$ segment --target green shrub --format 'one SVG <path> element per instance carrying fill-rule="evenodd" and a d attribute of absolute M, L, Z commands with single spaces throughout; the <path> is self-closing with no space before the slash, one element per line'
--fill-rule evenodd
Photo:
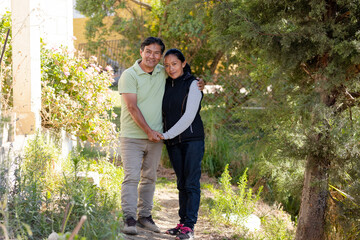
<path fill-rule="evenodd" d="M 262 220 L 262 225 L 263 231 L 259 234 L 257 235 L 259 239 L 266 239 L 287 240 L 291 240 L 295 238 L 295 229 L 289 229 L 288 224 L 292 222 L 289 215 L 289 219 L 283 219 L 279 217 L 275 216 L 265 216 Z"/>
<path fill-rule="evenodd" d="M 66 227 L 62 232 L 71 231 L 75 227 L 81 216 L 86 215 L 87 219 L 79 233 L 87 239 L 119 239 L 120 231 L 119 219 L 121 215 L 119 207 L 120 205 L 120 195 L 121 185 L 123 178 L 123 170 L 108 162 L 105 157 L 98 156 L 96 157 L 91 157 L 88 149 L 79 148 L 71 154 L 70 161 L 70 167 L 64 175 L 64 183 L 60 189 L 60 205 L 71 210 L 68 214 L 68 219 Z M 100 174 L 100 187 L 96 185 L 86 177 L 79 177 L 78 172 L 85 172 L 87 176 L 90 171 Z"/>
<path fill-rule="evenodd" d="M 50 143 L 46 143 L 41 135 L 36 134 L 33 139 L 28 141 L 28 144 L 24 150 L 24 156 L 18 158 L 18 168 L 16 171 L 16 177 L 14 190 L 10 192 L 8 205 L 9 213 L 9 224 L 10 236 L 22 239 L 37 239 L 51 232 L 53 226 L 58 221 L 60 216 L 58 211 L 54 212 L 53 203 L 56 190 L 56 182 L 59 178 L 54 174 L 53 167 L 59 156 L 55 146 Z"/>
<path fill-rule="evenodd" d="M 18 158 L 19 162 L 16 176 L 14 189 L 6 194 L 4 199 L 8 199 L 6 208 L 1 205 L 0 221 L 10 238 L 25 239 L 45 239 L 53 232 L 61 234 L 72 232 L 82 216 L 86 215 L 87 219 L 78 234 L 78 238 L 83 237 L 87 239 L 121 239 L 119 219 L 121 216 L 119 207 L 120 203 L 119 191 L 123 176 L 123 170 L 114 166 L 101 156 L 97 159 L 88 159 L 89 153 L 80 148 L 67 159 L 61 159 L 59 147 L 52 143 L 47 141 L 38 133 L 34 138 L 28 141 L 23 156 Z M 77 175 L 81 171 L 96 171 L 103 175 L 99 186 L 95 185 L 89 178 Z"/>
<path fill-rule="evenodd" d="M 224 171 L 219 180 L 220 184 L 220 189 L 213 189 L 214 199 L 212 203 L 210 217 L 217 222 L 221 222 L 225 221 L 230 224 L 233 222 L 235 225 L 239 225 L 244 218 L 248 216 L 254 212 L 256 202 L 259 200 L 262 188 L 259 189 L 256 195 L 253 195 L 253 192 L 251 188 L 247 188 L 247 169 L 240 178 L 238 182 L 237 190 L 234 190 L 231 181 L 231 177 L 228 170 L 228 165 L 226 165 Z M 234 221 L 230 221 L 231 216 L 237 216 Z"/>
<path fill-rule="evenodd" d="M 238 148 L 238 142 L 234 141 L 233 134 L 232 130 L 229 127 L 229 123 L 224 123 L 223 118 L 225 112 L 225 108 L 214 105 L 209 104 L 207 105 L 202 106 L 201 116 L 204 123 L 205 133 L 205 151 L 203 159 L 202 166 L 203 170 L 210 174 L 211 176 L 220 177 L 222 171 L 227 164 L 237 164 L 241 161 L 242 157 Z M 234 171 L 242 172 L 246 166 L 243 165 L 236 169 L 231 169 Z"/>
<path fill-rule="evenodd" d="M 49 49 L 43 44 L 41 50 L 42 94 L 42 107 L 41 111 L 42 125 L 47 128 L 58 129 L 63 129 L 67 132 L 78 137 L 84 141 L 86 140 L 92 143 L 108 144 L 116 138 L 115 133 L 115 126 L 111 121 L 111 115 L 107 111 L 112 110 L 114 101 L 111 97 L 109 86 L 113 83 L 109 73 L 96 64 L 96 60 L 94 57 L 90 63 L 80 56 L 76 56 L 76 52 L 65 47 L 61 47 L 57 49 Z"/>
<path fill-rule="evenodd" d="M 42 98 L 41 119 L 43 127 L 58 130 L 64 129 L 68 133 L 77 137 L 84 141 L 106 145 L 116 139 L 116 126 L 110 121 L 116 115 L 112 113 L 114 101 L 111 96 L 111 91 L 109 88 L 112 83 L 111 75 L 112 69 L 109 67 L 103 68 L 96 63 L 96 58 L 91 58 L 89 62 L 77 52 L 64 47 L 50 49 L 42 42 L 41 49 L 41 76 Z M 12 73 L 12 56 L 11 33 L 10 35 L 7 44 L 3 60 L 0 64 L 0 78 L 2 89 L 1 99 L 2 111 L 11 111 L 12 107 L 12 90 L 13 86 Z M 0 42 L 2 47 L 4 43 L 7 30 L 11 28 L 11 16 L 10 12 L 6 12 L 0 19 Z"/>

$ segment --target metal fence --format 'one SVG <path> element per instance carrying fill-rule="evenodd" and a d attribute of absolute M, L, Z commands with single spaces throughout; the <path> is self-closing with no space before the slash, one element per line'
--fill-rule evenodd
<path fill-rule="evenodd" d="M 78 50 L 84 53 L 84 58 L 88 59 L 92 56 L 98 57 L 97 58 L 97 60 L 98 64 L 104 67 L 108 65 L 112 66 L 112 69 L 113 67 L 115 73 L 117 73 L 122 72 L 123 68 L 122 67 L 120 56 L 122 49 L 120 40 L 109 40 L 104 42 L 94 51 L 90 51 L 91 46 L 87 43 L 82 43 L 78 44 L 77 49 Z"/>

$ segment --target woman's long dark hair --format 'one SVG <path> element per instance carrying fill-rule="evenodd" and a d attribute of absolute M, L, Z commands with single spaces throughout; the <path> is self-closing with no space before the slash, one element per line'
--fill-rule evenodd
<path fill-rule="evenodd" d="M 185 58 L 183 54 L 180 50 L 173 48 L 174 49 L 170 49 L 165 53 L 164 58 L 167 56 L 171 55 L 175 55 L 182 63 L 185 62 Z M 187 62 L 185 66 L 183 69 L 184 73 L 188 72 L 189 73 L 191 74 L 191 68 L 189 64 Z"/>

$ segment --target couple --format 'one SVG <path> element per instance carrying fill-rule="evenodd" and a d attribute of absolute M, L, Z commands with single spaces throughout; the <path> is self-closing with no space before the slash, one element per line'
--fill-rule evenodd
<path fill-rule="evenodd" d="M 123 232 L 127 234 L 137 234 L 136 223 L 155 232 L 160 232 L 159 227 L 154 222 L 151 215 L 156 178 L 156 173 L 161 156 L 163 141 L 165 141 L 170 160 L 177 176 L 177 187 L 179 191 L 179 209 L 180 223 L 174 228 L 165 232 L 176 236 L 176 239 L 194 239 L 194 228 L 197 218 L 200 201 L 200 188 L 201 162 L 204 152 L 204 130 L 202 121 L 199 114 L 202 94 L 198 87 L 202 90 L 204 86 L 204 81 L 198 82 L 191 72 L 190 67 L 186 62 L 183 54 L 178 49 L 169 49 L 164 56 L 164 66 L 159 64 L 165 50 L 165 46 L 161 39 L 153 37 L 149 37 L 142 42 L 140 49 L 141 59 L 136 61 L 134 65 L 123 72 L 119 81 L 119 92 L 121 96 L 121 157 L 125 174 L 121 192 L 121 203 L 124 216 L 124 227 Z"/>

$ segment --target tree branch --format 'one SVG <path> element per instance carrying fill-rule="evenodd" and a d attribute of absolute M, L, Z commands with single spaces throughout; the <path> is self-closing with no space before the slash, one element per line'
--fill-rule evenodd
<path fill-rule="evenodd" d="M 136 4 L 141 6 L 150 11 L 152 10 L 152 6 L 148 4 L 138 0 L 129 0 L 132 2 Z"/>
<path fill-rule="evenodd" d="M 210 68 L 211 74 L 214 74 L 217 68 L 218 64 L 219 63 L 221 59 L 224 54 L 224 52 L 222 51 L 218 51 L 216 54 L 216 55 L 212 63 L 211 64 Z"/>

